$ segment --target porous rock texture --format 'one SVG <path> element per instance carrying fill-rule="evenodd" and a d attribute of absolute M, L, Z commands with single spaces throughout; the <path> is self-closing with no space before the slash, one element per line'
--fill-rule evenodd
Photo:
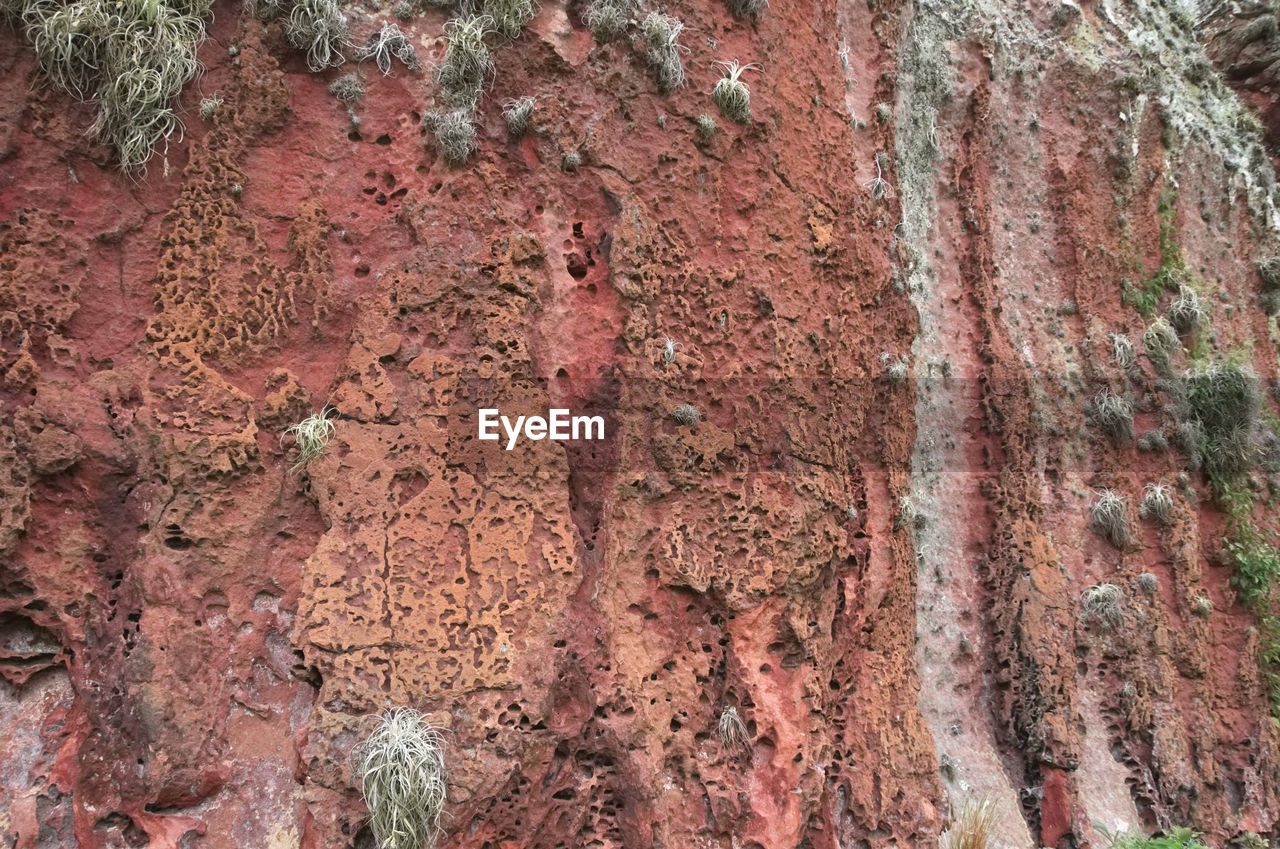
<path fill-rule="evenodd" d="M 1123 296 L 1158 270 L 1175 244 L 1213 307 L 1205 354 L 1238 352 L 1267 386 L 1276 379 L 1276 332 L 1254 261 L 1278 250 L 1272 171 L 1275 9 L 1218 3 L 781 0 L 742 20 L 712 0 L 676 3 L 688 86 L 660 96 L 639 34 L 596 45 L 575 7 L 546 1 L 519 40 L 493 39 L 498 72 L 479 109 L 479 151 L 462 167 L 447 165 L 425 131 L 447 12 L 427 6 L 402 23 L 425 69 L 361 67 L 366 96 L 349 108 L 326 91 L 347 66 L 313 75 L 280 29 L 219 0 L 200 56 L 207 72 L 182 95 L 187 127 L 133 180 L 83 136 L 94 110 L 44 86 L 20 26 L 0 29 L 0 827 L 7 847 L 362 848 L 372 846 L 350 754 L 380 709 L 412 705 L 445 730 L 449 785 L 442 845 L 464 847 L 932 847 L 965 800 L 991 799 L 1006 847 L 1082 847 L 1112 832 L 1192 825 L 1217 847 L 1246 832 L 1270 834 L 1280 814 L 1276 747 L 1252 614 L 1238 603 L 1220 556 L 1225 520 L 1197 474 L 1176 490 L 1173 524 L 1137 523 L 1143 485 L 1177 478 L 1188 458 L 1115 443 L 1087 422 L 1084 402 L 1105 385 L 1136 398 L 1137 431 L 1174 430 L 1146 358 L 1124 370 L 1111 359 L 1113 333 L 1140 343 L 1149 318 Z M 479 407 L 531 415 L 555 406 L 606 419 L 604 441 L 485 443 L 474 438 Z M 719 60 L 748 62 L 753 120 L 698 135 Z M 1088 500 L 1104 486 L 1127 496 L 1136 540 L 1120 552 L 1088 528 Z M 328 403 L 337 411 L 326 454 L 301 470 L 284 429 Z M 1079 615 L 1080 593 L 1101 581 L 1123 589 L 1123 627 L 1106 633 Z M 499 104 L 524 94 L 538 97 L 531 131 L 511 139 Z M 716 721 L 731 706 L 746 720 L 749 746 L 722 744 Z M 353 40 L 361 42 L 392 10 L 350 4 Z M 205 122 L 195 107 L 215 92 L 223 102 Z M 701 413 L 691 427 L 671 417 L 681 403 Z"/>

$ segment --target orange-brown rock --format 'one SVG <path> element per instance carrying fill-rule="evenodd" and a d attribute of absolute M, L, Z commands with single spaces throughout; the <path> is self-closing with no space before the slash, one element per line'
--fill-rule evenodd
<path fill-rule="evenodd" d="M 1239 356 L 1267 387 L 1277 380 L 1277 333 L 1254 262 L 1280 252 L 1270 161 L 1275 10 L 1190 11 L 1148 3 L 777 2 L 745 21 L 711 0 L 666 7 L 684 22 L 686 88 L 659 95 L 638 34 L 600 46 L 572 7 L 547 1 L 519 40 L 494 40 L 497 76 L 479 106 L 479 151 L 460 168 L 440 158 L 422 122 L 434 106 L 445 13 L 432 5 L 402 24 L 426 70 L 360 68 L 367 94 L 349 108 L 326 90 L 355 64 L 313 75 L 280 29 L 219 0 L 199 55 L 207 70 L 182 96 L 186 128 L 133 180 L 84 135 L 94 109 L 44 85 L 21 27 L 0 27 L 0 827 L 6 846 L 323 849 L 372 846 L 351 755 L 378 710 L 408 704 L 445 730 L 449 783 L 442 845 L 464 847 L 933 847 L 961 803 L 989 798 L 1004 846 L 1078 848 L 1117 831 L 1193 826 L 1216 848 L 1249 832 L 1271 835 L 1280 814 L 1276 744 L 1254 612 L 1239 604 L 1221 553 L 1225 516 L 1182 452 L 1113 442 L 1087 420 L 1085 402 L 1105 386 L 1133 398 L 1138 435 L 1177 426 L 1141 335 L 1169 292 L 1142 314 L 1133 295 L 1177 255 L 1212 321 L 1177 359 Z M 605 419 L 604 441 L 478 441 L 479 408 L 529 415 L 560 407 Z M 710 102 L 716 60 L 750 62 L 752 122 L 731 123 Z M 1089 529 L 1090 493 L 1105 487 L 1128 497 L 1135 540 L 1122 552 Z M 324 455 L 301 468 L 287 428 L 329 404 L 334 431 Z M 1109 632 L 1081 616 L 1081 593 L 1102 582 L 1124 591 L 1123 626 Z M 1177 490 L 1169 527 L 1137 519 L 1143 486 L 1159 480 Z M 532 130 L 510 138 L 500 103 L 537 95 Z M 393 14 L 373 4 L 345 6 L 357 43 Z M 726 707 L 745 719 L 750 746 L 724 746 L 715 730 Z M 1139 358 L 1127 368 L 1113 360 L 1113 334 L 1128 338 Z M 1252 480 L 1262 505 L 1271 485 L 1260 461 Z M 196 104 L 217 93 L 223 104 L 203 121 Z M 673 418 L 683 403 L 699 410 L 694 425 Z"/>

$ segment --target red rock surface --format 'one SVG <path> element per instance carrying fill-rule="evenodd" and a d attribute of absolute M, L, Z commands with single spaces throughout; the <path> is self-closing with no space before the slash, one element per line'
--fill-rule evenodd
<path fill-rule="evenodd" d="M 15 29 L 0 29 L 0 766 L 0 831 L 10 847 L 369 847 L 350 754 L 379 709 L 410 704 L 447 730 L 446 846 L 931 847 L 961 802 L 984 796 L 996 802 L 1005 846 L 1080 846 L 1108 831 L 1194 825 L 1216 847 L 1243 831 L 1270 833 L 1279 814 L 1276 750 L 1250 612 L 1239 606 L 1220 558 L 1224 519 L 1197 478 L 1167 531 L 1145 523 L 1136 549 L 1119 554 L 1087 528 L 1087 492 L 1174 479 L 1186 457 L 1113 445 L 1085 422 L 1084 399 L 1127 380 L 1109 358 L 1109 333 L 1127 333 L 1140 352 L 1144 317 L 1122 301 L 1121 279 L 1143 280 L 1161 264 L 1161 188 L 1177 182 L 1174 222 L 1184 254 L 1215 295 L 1214 342 L 1274 382 L 1276 326 L 1261 309 L 1255 259 L 1274 250 L 1275 234 L 1211 143 L 1162 135 L 1163 105 L 1134 81 L 1160 64 L 1136 51 L 1147 9 L 777 1 L 752 24 L 711 2 L 679 3 L 689 86 L 660 97 L 637 42 L 597 46 L 572 9 L 547 2 L 522 38 L 497 49 L 497 77 L 481 108 L 480 150 L 464 168 L 445 165 L 420 126 L 435 97 L 430 72 L 363 70 L 368 94 L 351 114 L 325 89 L 345 68 L 313 75 L 279 33 L 220 1 L 200 56 L 208 71 L 183 94 L 188 129 L 131 181 L 83 136 L 92 109 L 41 87 L 30 47 Z M 604 442 L 498 444 L 474 440 L 477 407 L 531 414 L 555 405 L 606 417 Z M 749 61 L 754 121 L 696 141 L 718 60 Z M 338 410 L 328 452 L 301 472 L 283 430 L 328 402 Z M 1126 590 L 1125 628 L 1104 636 L 1080 619 L 1080 592 L 1105 580 Z M 1228 70 L 1244 50 L 1218 17 L 1203 30 L 1211 54 L 1265 114 L 1261 77 Z M 443 13 L 429 10 L 404 26 L 424 60 L 441 58 Z M 533 133 L 509 139 L 498 104 L 525 93 L 539 96 Z M 1137 431 L 1168 425 L 1143 358 Z M 714 730 L 726 706 L 746 718 L 752 746 L 726 750 Z M 391 14 L 349 7 L 357 41 Z M 877 199 L 868 189 L 881 151 L 891 191 Z M 702 413 L 697 427 L 678 427 L 670 411 L 689 402 Z M 207 124 L 195 104 L 217 92 L 225 104 Z M 885 381 L 886 364 L 903 359 L 915 380 Z M 1161 582 L 1150 599 L 1133 588 L 1142 571 Z M 1189 612 L 1199 593 L 1215 604 L 1208 620 Z"/>

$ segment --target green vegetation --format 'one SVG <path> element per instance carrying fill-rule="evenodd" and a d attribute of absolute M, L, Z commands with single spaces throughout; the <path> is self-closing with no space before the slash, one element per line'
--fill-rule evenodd
<path fill-rule="evenodd" d="M 1205 471 L 1211 479 L 1226 481 L 1233 478 L 1252 466 L 1257 457 L 1255 433 L 1260 407 L 1255 378 L 1234 362 L 1222 362 L 1209 366 L 1202 366 L 1187 372 L 1183 379 L 1190 418 L 1200 428 L 1199 451 Z"/>
<path fill-rule="evenodd" d="M 368 822 L 380 849 L 422 849 L 424 844 L 434 845 L 440 833 L 439 821 L 446 795 L 446 773 L 443 752 L 443 739 L 439 730 L 431 727 L 416 710 L 401 708 L 388 711 L 378 718 L 378 726 L 356 751 L 361 789 L 369 814 Z"/>
<path fill-rule="evenodd" d="M 1174 827 L 1165 835 L 1147 837 L 1140 835 L 1119 835 L 1111 842 L 1111 849 L 1209 849 L 1198 840 L 1199 835 L 1191 829 L 1184 827 Z"/>
<path fill-rule="evenodd" d="M 747 123 L 752 119 L 749 88 L 740 79 L 741 74 L 749 70 L 760 70 L 759 66 L 753 63 L 740 66 L 736 60 L 728 63 L 718 62 L 722 67 L 724 75 L 715 85 L 711 94 L 712 100 L 726 117 L 738 123 Z"/>
<path fill-rule="evenodd" d="M 1124 294 L 1125 303 L 1134 306 L 1145 317 L 1149 319 L 1156 313 L 1160 296 L 1165 290 L 1178 291 L 1189 280 L 1190 276 L 1178 238 L 1176 222 L 1176 208 L 1177 192 L 1171 183 L 1166 183 L 1159 199 L 1158 210 L 1161 221 L 1159 240 L 1161 256 L 1161 264 L 1139 290 L 1126 280 Z"/>

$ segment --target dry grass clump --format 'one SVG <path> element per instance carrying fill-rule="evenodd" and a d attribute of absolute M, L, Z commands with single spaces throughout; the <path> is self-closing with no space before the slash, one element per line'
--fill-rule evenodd
<path fill-rule="evenodd" d="M 1090 419 L 1116 442 L 1125 443 L 1132 441 L 1134 437 L 1134 425 L 1132 408 L 1126 398 L 1111 393 L 1109 389 L 1103 388 L 1089 403 L 1086 412 Z"/>
<path fill-rule="evenodd" d="M 724 75 L 714 86 L 711 95 L 713 101 L 725 116 L 738 123 L 747 123 L 752 119 L 749 88 L 740 79 L 741 74 L 749 70 L 760 70 L 760 66 L 753 63 L 740 66 L 736 60 L 728 63 L 717 62 L 722 68 Z"/>
<path fill-rule="evenodd" d="M 1139 512 L 1141 518 L 1151 518 L 1164 525 L 1169 525 L 1172 521 L 1173 501 L 1169 487 L 1162 484 L 1148 484 L 1144 489 L 1144 493 Z"/>
<path fill-rule="evenodd" d="M 717 736 L 722 746 L 728 749 L 747 748 L 750 744 L 750 737 L 746 726 L 735 707 L 727 706 L 722 710 L 717 725 Z"/>
<path fill-rule="evenodd" d="M 1182 283 L 1179 287 L 1179 295 L 1171 302 L 1167 312 L 1167 317 L 1170 324 L 1178 333 L 1185 334 L 1195 331 L 1203 322 L 1205 313 L 1200 303 L 1198 293 Z"/>
<path fill-rule="evenodd" d="M 385 75 L 390 75 L 392 58 L 398 58 L 410 71 L 417 71 L 420 66 L 416 51 L 398 25 L 390 22 L 384 22 L 380 30 L 370 36 L 368 44 L 359 51 L 358 61 L 374 60 L 378 68 Z"/>
<path fill-rule="evenodd" d="M 292 436 L 298 449 L 298 456 L 295 464 L 290 471 L 295 472 L 305 467 L 312 461 L 323 455 L 326 445 L 336 430 L 334 423 L 328 416 L 333 409 L 327 405 L 322 410 L 287 428 L 281 438 L 282 443 L 286 437 Z"/>
<path fill-rule="evenodd" d="M 1116 586 L 1109 583 L 1101 583 L 1086 589 L 1081 598 L 1081 617 L 1086 621 L 1095 620 L 1103 633 L 1117 630 L 1123 623 L 1123 592 Z"/>
<path fill-rule="evenodd" d="M 328 93 L 349 106 L 355 105 L 363 99 L 365 92 L 362 76 L 355 72 L 342 75 L 336 79 L 328 86 Z"/>
<path fill-rule="evenodd" d="M 535 105 L 535 98 L 530 95 L 518 98 L 510 99 L 504 102 L 502 114 L 511 135 L 518 138 L 524 135 L 530 126 Z"/>
<path fill-rule="evenodd" d="M 424 844 L 433 846 L 441 832 L 439 823 L 446 796 L 446 769 L 443 754 L 443 739 L 439 730 L 425 721 L 419 712 L 406 708 L 397 708 L 380 715 L 376 728 L 356 751 L 358 772 L 362 794 L 369 812 L 368 822 L 380 849 L 422 849 Z"/>
<path fill-rule="evenodd" d="M 1097 493 L 1098 497 L 1089 510 L 1092 528 L 1115 546 L 1122 549 L 1128 546 L 1131 539 L 1127 514 L 1127 507 L 1124 497 L 1111 490 L 1105 489 Z"/>
<path fill-rule="evenodd" d="M 347 42 L 348 27 L 346 18 L 341 11 L 336 0 L 294 0 L 285 29 L 290 45 L 306 52 L 308 68 L 314 72 L 341 65 L 345 60 L 340 51 Z"/>
<path fill-rule="evenodd" d="M 756 17 L 768 6 L 767 0 L 725 0 L 725 4 L 728 9 L 734 16 L 739 18 Z"/>
<path fill-rule="evenodd" d="M 1149 358 L 1158 374 L 1168 377 L 1172 372 L 1173 357 L 1181 348 L 1181 344 L 1176 332 L 1167 319 L 1163 317 L 1159 317 L 1144 331 L 1143 340 Z"/>
<path fill-rule="evenodd" d="M 478 149 L 477 138 L 477 130 L 473 109 L 465 107 L 446 111 L 432 111 L 425 116 L 424 122 L 433 136 L 437 150 L 450 165 L 462 165 Z"/>
<path fill-rule="evenodd" d="M 989 849 L 998 821 L 996 806 L 991 800 L 967 800 L 953 817 L 949 827 L 940 837 L 939 845 L 940 849 Z"/>
<path fill-rule="evenodd" d="M 1137 358 L 1132 343 L 1127 336 L 1120 334 L 1111 334 L 1112 352 L 1113 359 L 1123 370 L 1128 371 L 1137 365 Z"/>
<path fill-rule="evenodd" d="M 682 404 L 675 408 L 672 415 L 677 424 L 689 426 L 697 424 L 701 420 L 701 415 L 698 409 L 690 404 Z"/>
<path fill-rule="evenodd" d="M 596 41 L 603 43 L 611 41 L 625 32 L 635 12 L 635 0 L 593 0 L 588 5 L 583 15 L 583 21 L 591 31 Z"/>
<path fill-rule="evenodd" d="M 535 16 L 538 6 L 533 0 L 485 0 L 482 12 L 493 20 L 495 30 L 505 37 L 513 40 L 519 37 L 527 23 Z"/>
<path fill-rule="evenodd" d="M 491 52 L 485 40 L 486 36 L 494 30 L 495 22 L 489 15 L 473 15 L 454 19 L 447 22 L 444 27 L 447 44 L 444 56 L 436 71 L 437 82 L 451 102 L 461 105 L 472 105 L 478 102 L 483 89 L 491 80 L 496 70 Z"/>
<path fill-rule="evenodd" d="M 181 131 L 181 123 L 170 104 L 202 67 L 195 56 L 205 37 L 204 19 L 210 10 L 207 0 L 186 3 L 151 0 L 118 3 L 107 0 L 76 0 L 63 4 L 52 0 L 7 0 L 9 13 L 19 18 L 32 44 L 44 79 L 57 88 L 99 107 L 88 134 L 116 149 L 122 171 L 133 172 L 143 169 L 157 143 Z"/>
<path fill-rule="evenodd" d="M 656 76 L 660 93 L 668 94 L 685 83 L 685 75 L 680 54 L 688 50 L 678 43 L 678 38 L 684 27 L 683 23 L 674 17 L 656 12 L 650 12 L 643 21 L 641 27 L 647 44 L 646 61 L 653 70 Z"/>

